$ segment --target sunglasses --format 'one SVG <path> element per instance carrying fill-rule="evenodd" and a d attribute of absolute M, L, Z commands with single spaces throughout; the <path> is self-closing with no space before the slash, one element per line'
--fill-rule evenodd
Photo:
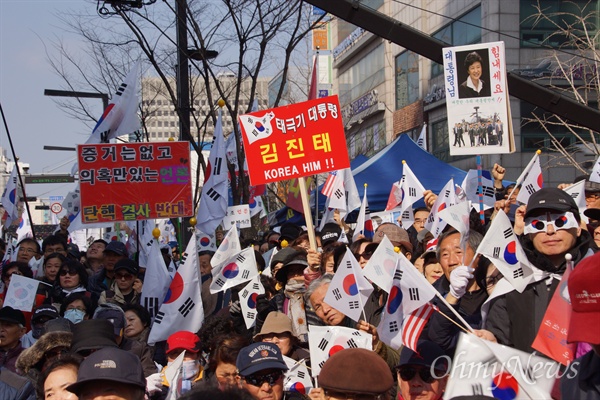
<path fill-rule="evenodd" d="M 67 274 L 71 276 L 73 276 L 77 275 L 77 272 L 73 270 L 61 270 L 60 272 L 60 276 L 66 276 Z"/>
<path fill-rule="evenodd" d="M 429 368 L 402 367 L 397 370 L 399 375 L 402 380 L 406 381 L 410 381 L 415 377 L 418 371 L 421 380 L 425 383 L 429 384 L 434 382 L 435 378 L 432 376 Z"/>
<path fill-rule="evenodd" d="M 572 212 L 568 212 L 564 213 L 548 213 L 544 216 L 529 217 L 525 219 L 525 226 L 524 233 L 527 234 L 532 233 L 547 232 L 548 226 L 552 224 L 555 230 L 576 228 L 580 226 Z"/>
<path fill-rule="evenodd" d="M 362 252 L 364 253 L 358 253 L 354 255 L 359 262 L 361 257 L 366 260 L 370 260 L 373 254 L 373 252 Z"/>
<path fill-rule="evenodd" d="M 266 382 L 271 386 L 272 386 L 283 377 L 283 373 L 279 371 L 273 372 L 268 374 L 260 375 L 252 375 L 244 377 L 244 380 L 251 385 L 258 387 L 262 386 L 263 383 Z"/>
<path fill-rule="evenodd" d="M 133 278 L 133 275 L 129 273 L 124 273 L 126 274 L 115 274 L 115 278 L 118 280 L 129 280 Z"/>

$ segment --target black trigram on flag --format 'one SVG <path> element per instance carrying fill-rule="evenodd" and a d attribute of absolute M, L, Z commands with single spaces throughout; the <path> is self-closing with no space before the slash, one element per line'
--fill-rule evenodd
<path fill-rule="evenodd" d="M 145 297 L 144 300 L 144 306 L 148 311 L 149 312 L 151 317 L 155 316 L 158 311 L 158 304 L 159 302 L 157 297 Z"/>
<path fill-rule="evenodd" d="M 221 195 L 212 188 L 210 188 L 207 193 L 207 196 L 213 200 L 213 201 L 217 201 L 219 198 L 220 196 Z"/>
<path fill-rule="evenodd" d="M 494 197 L 495 195 L 494 189 L 491 187 L 486 186 L 482 186 L 481 194 L 484 196 L 489 197 Z M 480 193 L 479 186 L 476 191 L 476 194 L 479 195 Z"/>
<path fill-rule="evenodd" d="M 495 258 L 499 258 L 501 249 L 500 247 L 494 247 L 493 250 L 493 257 Z"/>
<path fill-rule="evenodd" d="M 245 279 L 247 279 L 249 277 L 250 271 L 248 270 L 244 270 L 242 274 L 242 278 Z"/>
<path fill-rule="evenodd" d="M 513 279 L 517 279 L 517 278 L 525 276 L 524 275 L 524 273 L 523 268 L 519 268 L 513 271 Z"/>
<path fill-rule="evenodd" d="M 300 379 L 304 379 L 306 375 L 305 374 L 303 371 L 297 371 L 296 374 Z"/>
<path fill-rule="evenodd" d="M 154 323 L 159 324 L 161 323 L 164 317 L 165 313 L 159 311 L 156 315 L 155 320 L 154 318 Z"/>
<path fill-rule="evenodd" d="M 243 254 L 239 254 L 236 258 L 236 262 L 237 260 L 239 263 L 243 263 L 246 259 L 244 255 Z"/>
<path fill-rule="evenodd" d="M 115 94 L 119 96 L 121 96 L 125 90 L 127 86 L 127 84 L 126 83 L 122 83 L 117 90 Z"/>
<path fill-rule="evenodd" d="M 351 334 L 351 335 L 356 336 L 361 336 L 361 333 L 358 331 L 353 331 Z"/>
<path fill-rule="evenodd" d="M 318 346 L 319 349 L 323 351 L 327 348 L 328 344 L 329 343 L 327 339 L 323 338 L 320 342 Z"/>
<path fill-rule="evenodd" d="M 256 313 L 252 311 L 248 311 L 250 312 L 247 312 L 247 318 L 250 319 L 254 319 L 256 314 Z"/>
<path fill-rule="evenodd" d="M 260 288 L 260 287 L 259 283 L 255 282 L 254 284 L 253 282 L 252 288 L 254 291 L 258 291 Z"/>
<path fill-rule="evenodd" d="M 219 286 L 219 287 L 223 287 L 224 283 L 225 285 L 225 281 L 223 281 L 219 276 L 215 282 L 215 284 Z"/>
<path fill-rule="evenodd" d="M 348 269 L 352 269 L 352 262 L 348 260 L 346 263 L 346 268 Z"/>
<path fill-rule="evenodd" d="M 416 197 L 416 189 L 412 187 L 409 187 L 409 196 L 414 197 Z"/>
<path fill-rule="evenodd" d="M 333 194 L 337 199 L 341 199 L 343 197 L 344 193 L 341 189 L 337 189 Z"/>
<path fill-rule="evenodd" d="M 180 260 L 180 264 L 183 265 L 185 262 L 188 256 L 188 254 L 184 252 L 184 253 L 181 254 Z"/>
<path fill-rule="evenodd" d="M 148 247 L 151 247 L 154 241 L 155 240 L 150 240 L 150 241 L 146 243 L 147 248 Z"/>
<path fill-rule="evenodd" d="M 419 294 L 418 288 L 409 288 L 409 296 L 411 301 L 418 301 L 420 297 Z"/>
<path fill-rule="evenodd" d="M 449 189 L 448 191 L 447 189 L 444 193 L 444 197 L 447 198 L 449 197 L 450 193 Z"/>
<path fill-rule="evenodd" d="M 321 361 L 323 362 L 319 363 L 319 368 L 322 368 L 325 363 L 325 361 Z"/>
<path fill-rule="evenodd" d="M 249 292 L 246 288 L 242 293 L 241 296 L 242 298 L 246 298 L 248 296 Z"/>
<path fill-rule="evenodd" d="M 577 192 L 573 192 L 575 193 L 571 193 L 572 198 L 576 199 L 579 195 L 579 193 Z"/>
<path fill-rule="evenodd" d="M 399 331 L 399 329 L 397 321 L 391 321 L 389 324 L 389 331 L 391 332 L 395 332 Z"/>
<path fill-rule="evenodd" d="M 336 288 L 332 290 L 332 294 L 334 295 L 335 299 L 339 301 L 342 297 L 342 296 L 339 289 L 337 288 Z"/>
<path fill-rule="evenodd" d="M 511 228 L 507 228 L 503 233 L 505 239 L 507 239 L 511 237 L 513 233 L 513 232 Z"/>
<path fill-rule="evenodd" d="M 347 341 L 347 345 L 350 347 L 348 348 L 356 348 L 358 347 L 356 343 L 353 338 L 351 338 Z"/>
<path fill-rule="evenodd" d="M 525 186 L 525 188 L 530 195 L 531 195 L 536 192 L 536 191 L 533 185 L 531 184 L 529 184 Z"/>
<path fill-rule="evenodd" d="M 403 274 L 403 270 L 399 269 L 397 269 L 394 274 L 394 275 L 393 279 L 396 280 L 400 281 L 402 278 Z"/>
<path fill-rule="evenodd" d="M 187 317 L 187 316 L 192 309 L 194 308 L 195 304 L 190 297 L 179 307 L 178 311 L 182 314 L 183 317 Z"/>
<path fill-rule="evenodd" d="M 358 309 L 359 307 L 359 301 L 350 301 L 348 304 L 349 308 L 353 310 L 354 309 Z"/>
<path fill-rule="evenodd" d="M 471 385 L 473 395 L 483 395 L 483 388 L 481 383 L 476 383 Z"/>
<path fill-rule="evenodd" d="M 213 167 L 212 174 L 215 175 L 220 175 L 221 171 L 222 162 L 222 158 L 220 157 L 216 157 L 215 160 L 215 164 Z"/>
<path fill-rule="evenodd" d="M 409 219 L 410 217 L 410 212 L 411 211 L 407 210 L 402 213 L 402 219 Z"/>

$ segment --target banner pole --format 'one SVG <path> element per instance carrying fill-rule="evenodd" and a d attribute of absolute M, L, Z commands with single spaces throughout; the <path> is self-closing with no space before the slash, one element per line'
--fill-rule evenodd
<path fill-rule="evenodd" d="M 314 226 L 313 223 L 307 191 L 306 182 L 304 177 L 299 177 L 298 180 L 300 191 L 303 208 L 305 220 L 308 232 L 309 241 L 311 249 L 316 251 L 317 249 Z"/>

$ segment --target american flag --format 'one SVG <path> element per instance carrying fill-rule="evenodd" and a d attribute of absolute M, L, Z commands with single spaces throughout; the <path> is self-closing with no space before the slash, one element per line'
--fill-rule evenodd
<path fill-rule="evenodd" d="M 336 186 L 336 182 L 338 178 L 337 173 L 337 171 L 332 171 L 331 173 L 330 171 L 328 177 L 323 186 L 321 193 L 330 198 Z"/>
<path fill-rule="evenodd" d="M 420 336 L 426 324 L 437 307 L 429 303 L 427 303 L 415 310 L 408 316 L 404 320 L 402 336 L 402 340 L 405 346 L 416 352 L 417 352 L 417 344 Z"/>

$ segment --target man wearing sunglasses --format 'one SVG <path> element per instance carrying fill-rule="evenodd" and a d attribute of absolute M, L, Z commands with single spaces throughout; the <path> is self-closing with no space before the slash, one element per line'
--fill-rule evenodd
<path fill-rule="evenodd" d="M 400 360 L 397 371 L 400 399 L 407 400 L 419 399 L 420 400 L 435 400 L 442 399 L 448 378 L 448 358 L 440 347 L 434 343 L 429 341 L 420 341 L 417 346 L 417 353 L 404 346 L 400 355 Z"/>
<path fill-rule="evenodd" d="M 236 366 L 241 379 L 242 387 L 248 391 L 255 400 L 280 400 L 284 399 L 283 385 L 284 373 L 288 369 L 284 361 L 280 350 L 275 344 L 264 342 L 257 342 L 241 349 L 237 357 Z"/>
<path fill-rule="evenodd" d="M 590 249 L 591 235 L 580 227 L 580 218 L 578 206 L 568 193 L 558 188 L 544 188 L 532 194 L 526 207 L 521 207 L 517 210 L 515 220 L 515 233 L 522 234 L 519 238 L 529 262 L 536 267 L 533 280 L 521 293 L 514 290 L 491 301 L 485 329 L 491 331 L 498 342 L 528 352 L 533 352 L 531 346 L 536 336 L 549 303 L 566 269 L 565 254 L 571 254 L 574 264 L 593 253 Z"/>

